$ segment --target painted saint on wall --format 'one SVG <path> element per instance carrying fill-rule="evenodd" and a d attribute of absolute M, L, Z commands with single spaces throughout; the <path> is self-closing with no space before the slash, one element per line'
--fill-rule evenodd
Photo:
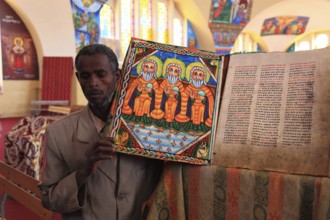
<path fill-rule="evenodd" d="M 35 80 L 39 79 L 39 72 L 37 55 L 33 40 L 28 30 L 23 22 L 13 9 L 4 1 L 0 1 L 1 32 L 1 43 L 2 61 L 3 79 L 8 80 Z"/>

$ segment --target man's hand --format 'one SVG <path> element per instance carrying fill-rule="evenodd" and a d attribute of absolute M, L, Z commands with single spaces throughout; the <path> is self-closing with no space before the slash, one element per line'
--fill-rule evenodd
<path fill-rule="evenodd" d="M 80 187 L 87 177 L 93 173 L 97 168 L 102 160 L 111 159 L 112 159 L 115 153 L 114 148 L 115 142 L 114 138 L 109 137 L 105 137 L 97 141 L 93 148 L 89 151 L 87 155 L 88 161 L 85 167 L 81 169 L 76 172 L 76 178 L 78 186 L 79 187 Z"/>

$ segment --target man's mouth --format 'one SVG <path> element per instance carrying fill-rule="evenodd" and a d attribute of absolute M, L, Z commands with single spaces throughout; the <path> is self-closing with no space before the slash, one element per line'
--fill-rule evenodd
<path fill-rule="evenodd" d="M 103 92 L 101 91 L 91 91 L 93 92 L 89 92 L 88 95 L 89 97 L 94 98 L 98 98 L 102 96 L 103 96 Z"/>

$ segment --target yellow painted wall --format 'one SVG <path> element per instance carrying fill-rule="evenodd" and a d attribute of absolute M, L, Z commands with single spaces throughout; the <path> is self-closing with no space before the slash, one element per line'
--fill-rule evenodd
<path fill-rule="evenodd" d="M 7 0 L 6 2 L 12 7 L 25 23 L 31 34 L 35 44 L 37 51 L 39 63 L 39 74 L 42 79 L 42 56 L 64 56 L 75 57 L 75 50 L 74 31 L 70 4 L 70 0 L 34 0 L 32 5 L 31 1 L 21 0 Z M 20 117 L 29 114 L 31 107 L 31 101 L 40 99 L 41 81 L 19 80 L 3 80 L 3 94 L 0 95 L 0 117 Z M 73 78 L 72 89 L 72 95 L 71 104 L 76 105 L 85 105 L 87 102 L 83 95 L 75 78 Z"/>

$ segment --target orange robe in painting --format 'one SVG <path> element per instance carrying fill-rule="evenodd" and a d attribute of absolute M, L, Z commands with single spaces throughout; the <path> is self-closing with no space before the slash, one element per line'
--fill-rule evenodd
<path fill-rule="evenodd" d="M 143 91 L 142 90 L 142 94 L 138 97 L 135 99 L 134 104 L 133 112 L 134 112 L 136 116 L 143 116 L 145 113 L 149 118 L 150 116 L 150 112 L 151 98 L 147 92 Z"/>
<path fill-rule="evenodd" d="M 208 87 L 209 86 L 203 85 L 202 87 L 198 88 L 195 87 L 191 84 L 189 84 L 185 89 L 181 97 L 181 110 L 179 114 L 177 116 L 176 114 L 175 120 L 179 122 L 184 123 L 190 121 L 190 119 L 187 115 L 187 111 L 188 101 L 190 94 L 191 90 L 196 95 L 199 90 L 203 90 L 205 93 L 209 104 L 208 109 L 208 113 L 209 117 L 205 120 L 205 124 L 210 127 L 211 127 L 212 123 L 212 119 L 214 104 L 214 96 L 212 92 Z"/>
<path fill-rule="evenodd" d="M 171 94 L 165 104 L 165 121 L 168 122 L 173 122 L 174 118 L 175 118 L 175 114 L 178 103 L 178 101 L 173 94 Z"/>
<path fill-rule="evenodd" d="M 142 88 L 144 88 L 147 83 L 151 83 L 153 85 L 153 89 L 157 91 L 158 87 L 159 87 L 158 83 L 155 78 L 153 78 L 149 81 L 147 81 L 142 77 L 138 77 L 132 81 L 128 87 L 126 95 L 124 99 L 123 107 L 122 109 L 122 113 L 125 114 L 129 115 L 132 114 L 133 110 L 132 109 L 129 105 L 129 103 L 131 99 L 133 94 L 136 90 L 140 82 L 142 84 Z"/>
<path fill-rule="evenodd" d="M 174 84 L 170 84 L 167 78 L 164 80 L 163 80 L 159 87 L 159 89 L 155 89 L 156 93 L 155 100 L 155 108 L 151 113 L 151 117 L 155 119 L 160 119 L 164 118 L 164 113 L 161 109 L 161 103 L 163 99 L 163 94 L 165 87 L 167 87 L 169 92 L 170 91 L 171 91 L 174 86 L 175 88 L 175 86 L 179 88 L 180 92 L 182 92 L 184 91 L 184 87 L 181 81 L 179 80 Z"/>
<path fill-rule="evenodd" d="M 204 116 L 205 106 L 202 102 L 201 100 L 195 100 L 194 104 L 192 106 L 192 114 L 191 119 L 193 124 L 198 125 L 204 121 Z"/>

